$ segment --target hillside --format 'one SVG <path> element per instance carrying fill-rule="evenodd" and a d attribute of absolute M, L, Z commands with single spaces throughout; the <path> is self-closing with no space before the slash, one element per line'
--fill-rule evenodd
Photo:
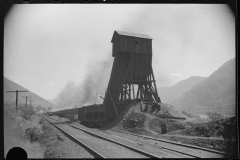
<path fill-rule="evenodd" d="M 56 99 L 50 99 L 46 100 L 56 105 Z"/>
<path fill-rule="evenodd" d="M 185 80 L 183 80 L 170 87 L 160 87 L 158 88 L 158 92 L 160 96 L 162 102 L 165 103 L 170 103 L 175 99 L 179 97 L 184 93 L 192 88 L 192 87 L 201 82 L 206 78 L 204 77 L 197 76 L 193 76 Z"/>
<path fill-rule="evenodd" d="M 236 98 L 236 79 L 235 58 L 230 60 L 225 63 L 214 72 L 207 78 L 201 82 L 185 93 L 180 97 L 171 103 L 174 107 L 178 109 L 191 111 L 192 113 L 199 114 L 205 114 L 209 111 L 219 112 L 223 114 L 228 115 L 235 114 Z"/>
<path fill-rule="evenodd" d="M 12 81 L 4 77 L 3 76 L 4 80 L 4 101 L 16 101 L 16 93 L 6 93 L 6 91 L 22 90 L 24 91 L 28 90 L 28 92 L 25 92 L 19 93 L 18 98 L 18 103 L 25 103 L 26 101 L 26 96 L 32 97 L 29 99 L 33 100 L 33 106 L 36 107 L 37 105 L 41 105 L 43 107 L 54 107 L 55 105 L 46 100 L 34 93 L 27 89 Z M 28 103 L 30 103 L 29 100 Z"/>

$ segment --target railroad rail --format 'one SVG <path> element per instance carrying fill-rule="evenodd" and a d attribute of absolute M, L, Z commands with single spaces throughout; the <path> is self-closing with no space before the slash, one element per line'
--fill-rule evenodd
<path fill-rule="evenodd" d="M 193 149 L 196 149 L 202 151 L 206 151 L 206 152 L 218 154 L 225 158 L 226 156 L 226 158 L 231 156 L 230 154 L 214 150 L 206 148 L 196 146 L 185 144 L 179 143 L 172 141 L 167 140 L 159 139 L 152 137 L 141 135 L 136 134 L 122 131 L 118 130 L 110 130 L 112 131 L 122 133 L 129 135 L 130 135 L 143 138 L 146 139 L 154 140 L 155 141 L 167 143 L 179 146 L 186 147 Z M 188 155 L 196 158 L 207 158 L 205 157 L 201 157 L 194 155 L 196 154 L 190 153 L 186 153 L 174 150 L 169 148 L 163 147 L 161 145 L 161 148 L 172 151 L 178 152 L 182 154 Z M 124 136 L 117 134 L 116 133 L 115 135 L 130 139 L 132 139 L 132 138 Z M 106 132 L 111 134 L 115 134 L 112 132 L 106 131 L 105 131 Z"/>
<path fill-rule="evenodd" d="M 67 132 L 63 130 L 55 124 L 49 120 L 48 120 L 48 118 L 54 120 L 55 121 L 57 121 L 65 124 L 66 125 L 70 126 L 74 128 L 76 128 L 86 133 L 98 138 L 111 142 L 124 147 L 133 151 L 142 155 L 146 156 L 150 158 L 163 158 L 163 157 L 150 153 L 144 151 L 130 146 L 124 144 L 116 141 L 114 141 L 110 139 L 103 136 L 101 136 L 86 130 L 82 128 L 80 128 L 76 126 L 69 124 L 63 122 L 55 119 L 48 116 L 47 117 L 49 118 L 43 117 L 45 116 L 40 116 L 42 117 L 46 120 L 48 121 L 55 126 L 63 132 L 67 134 L 68 135 L 73 138 L 81 144 L 83 145 L 96 155 L 101 158 L 106 158 L 106 157 L 102 155 L 95 150 L 84 143 L 77 139 L 73 136 Z"/>
<path fill-rule="evenodd" d="M 164 149 L 172 152 L 176 152 L 181 154 L 184 155 L 190 156 L 192 158 L 201 158 L 201 157 L 193 155 L 194 154 L 190 154 L 175 150 L 171 149 L 161 146 L 161 149 Z M 132 140 L 134 140 L 134 138 L 132 138 L 124 136 L 117 134 L 111 132 L 105 131 L 106 133 L 113 134 L 120 137 L 126 138 Z M 151 143 L 145 142 L 140 142 L 145 144 L 149 144 Z"/>
<path fill-rule="evenodd" d="M 129 133 L 117 130 L 111 130 L 115 132 L 120 132 L 126 134 L 147 139 L 153 140 L 159 142 L 169 143 L 170 144 L 174 146 L 170 147 L 172 146 L 165 147 L 162 143 L 161 147 L 160 145 L 161 149 L 167 150 L 171 152 L 175 152 L 181 154 L 181 155 L 185 155 L 189 157 L 196 158 L 209 158 L 209 157 L 200 156 L 199 157 L 199 153 L 201 153 L 205 151 L 205 153 L 211 154 L 215 153 L 217 156 L 218 157 L 230 157 L 230 154 L 225 153 L 209 149 L 195 146 L 191 145 L 184 144 L 178 143 L 171 141 L 159 139 L 147 136 L 139 135 L 131 133 Z M 117 143 L 123 146 L 129 148 L 137 150 L 136 149 L 127 145 L 114 141 L 103 136 L 98 135 L 92 132 L 86 130 L 77 126 L 65 123 L 65 124 L 75 128 L 79 129 L 97 137 L 102 138 L 109 141 L 109 140 L 114 143 Z M 127 139 L 133 140 L 133 138 L 128 137 L 120 135 L 116 135 L 118 136 Z M 180 150 L 184 150 L 184 149 L 179 148 L 177 149 L 172 149 L 176 146 L 178 146 L 183 148 L 185 147 L 185 151 L 184 152 Z M 114 133 L 106 131 L 105 133 L 106 133 L 114 135 Z M 56 121 L 58 121 L 62 123 L 64 123 L 64 122 L 48 117 Z M 149 144 L 151 143 L 145 142 L 140 142 L 143 144 Z M 159 156 L 155 155 L 151 155 L 151 157 L 158 157 L 159 159 Z M 195 152 L 190 152 L 193 150 Z M 146 155 L 146 152 L 143 153 Z M 138 151 L 140 150 L 138 149 L 137 149 Z M 210 157 L 211 158 L 213 158 L 214 157 Z M 140 151 L 142 152 L 141 149 Z M 148 152 L 147 154 L 149 154 Z"/>
<path fill-rule="evenodd" d="M 89 151 L 90 151 L 91 155 L 92 154 L 97 158 L 105 158 L 103 159 L 107 158 L 101 154 L 97 151 L 83 142 L 76 138 L 66 131 L 62 129 L 52 122 L 43 116 L 41 116 L 41 117 L 49 122 L 57 128 L 68 135 L 69 137 L 73 138 L 76 142 L 81 144 L 82 145 Z"/>

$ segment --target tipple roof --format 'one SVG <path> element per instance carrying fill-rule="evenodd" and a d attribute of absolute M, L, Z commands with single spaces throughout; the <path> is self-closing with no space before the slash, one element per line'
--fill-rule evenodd
<path fill-rule="evenodd" d="M 111 41 L 112 43 L 113 38 L 116 33 L 119 35 L 127 36 L 134 37 L 142 38 L 147 39 L 151 39 L 153 38 L 148 35 L 144 34 L 133 33 L 120 31 L 115 30 L 114 33 L 114 34 Z"/>

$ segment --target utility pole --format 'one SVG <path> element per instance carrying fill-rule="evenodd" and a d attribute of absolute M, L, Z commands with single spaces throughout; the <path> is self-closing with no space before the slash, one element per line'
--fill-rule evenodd
<path fill-rule="evenodd" d="M 8 92 L 15 92 L 16 94 L 16 109 L 17 111 L 18 101 L 18 92 L 29 92 L 27 91 L 21 91 L 15 90 L 17 91 L 5 91 Z"/>
<path fill-rule="evenodd" d="M 26 103 L 25 108 L 27 108 L 27 98 L 29 97 L 30 98 L 32 97 L 27 96 L 26 97 Z"/>
<path fill-rule="evenodd" d="M 32 106 L 32 100 L 30 98 L 30 101 L 29 110 Z"/>

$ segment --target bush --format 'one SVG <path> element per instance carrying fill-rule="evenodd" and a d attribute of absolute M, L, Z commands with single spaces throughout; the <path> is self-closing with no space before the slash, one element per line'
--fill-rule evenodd
<path fill-rule="evenodd" d="M 43 124 L 43 120 L 42 118 L 39 122 L 40 126 L 41 125 Z"/>
<path fill-rule="evenodd" d="M 195 127 L 196 136 L 207 137 L 217 137 L 221 136 L 224 128 L 223 120 L 218 120 L 214 121 L 211 121 L 203 124 L 199 124 L 199 125 Z"/>
<path fill-rule="evenodd" d="M 39 112 L 42 108 L 39 104 L 36 108 L 36 111 Z"/>
<path fill-rule="evenodd" d="M 211 122 L 212 120 L 212 122 L 215 121 L 216 121 L 224 118 L 222 114 L 215 112 L 208 112 L 207 115 Z"/>
<path fill-rule="evenodd" d="M 31 141 L 35 141 L 43 134 L 42 127 L 36 126 L 32 127 L 34 128 L 27 128 L 25 131 L 26 135 L 30 137 L 30 141 L 33 142 Z"/>
<path fill-rule="evenodd" d="M 20 109 L 22 113 L 22 117 L 27 120 L 29 120 L 31 117 L 35 112 L 34 111 L 24 107 L 19 107 L 19 111 Z"/>

